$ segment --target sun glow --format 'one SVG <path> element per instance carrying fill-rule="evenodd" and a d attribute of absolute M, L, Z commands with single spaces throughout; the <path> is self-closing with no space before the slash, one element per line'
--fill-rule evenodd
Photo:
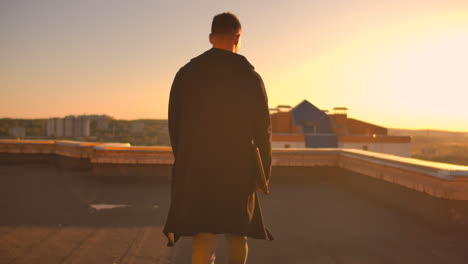
<path fill-rule="evenodd" d="M 273 77 L 274 85 L 272 103 L 287 103 L 284 99 L 293 99 L 296 104 L 303 98 L 294 98 L 301 95 L 323 109 L 330 109 L 335 106 L 349 106 L 351 115 L 389 127 L 430 128 L 444 129 L 444 126 L 454 128 L 454 122 L 458 126 L 457 130 L 468 130 L 468 114 L 464 106 L 468 97 L 468 12 L 427 15 L 411 19 L 403 18 L 391 18 L 378 24 L 370 24 L 365 21 L 361 22 L 360 30 L 354 30 L 353 35 L 346 33 L 335 45 L 322 50 L 321 54 L 313 54 L 292 66 L 290 71 Z M 294 93 L 284 87 L 290 87 L 299 91 Z"/>

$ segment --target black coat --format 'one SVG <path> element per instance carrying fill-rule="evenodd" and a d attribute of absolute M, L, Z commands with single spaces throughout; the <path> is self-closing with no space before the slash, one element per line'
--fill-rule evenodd
<path fill-rule="evenodd" d="M 256 172 L 255 161 L 251 147 L 252 138 L 260 150 L 267 178 L 271 172 L 271 129 L 267 95 L 261 78 L 245 57 L 222 49 L 212 48 L 192 60 L 178 71 L 172 84 L 169 103 L 169 130 L 175 161 L 172 171 L 171 194 L 171 205 L 163 232 L 168 238 L 170 247 L 182 236 L 192 236 L 199 232 L 224 233 L 232 233 L 260 239 L 272 240 L 273 238 L 264 225 L 260 206 L 255 189 L 254 177 Z"/>

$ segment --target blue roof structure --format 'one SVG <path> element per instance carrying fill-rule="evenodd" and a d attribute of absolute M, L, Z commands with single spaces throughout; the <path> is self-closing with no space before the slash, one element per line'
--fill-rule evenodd
<path fill-rule="evenodd" d="M 337 138 L 332 129 L 329 118 L 326 113 L 321 110 L 308 101 L 304 100 L 296 106 L 290 111 L 292 116 L 293 124 L 300 127 L 301 131 L 305 136 L 305 143 L 306 147 L 314 148 L 321 147 L 337 147 Z"/>

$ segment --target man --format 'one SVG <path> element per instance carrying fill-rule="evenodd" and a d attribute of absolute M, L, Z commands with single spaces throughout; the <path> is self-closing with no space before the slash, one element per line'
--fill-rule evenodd
<path fill-rule="evenodd" d="M 248 249 L 247 244 L 247 237 L 268 240 L 274 239 L 264 224 L 259 202 L 256 193 L 259 188 L 255 179 L 257 171 L 255 157 L 252 148 L 252 141 L 259 147 L 267 180 L 271 172 L 271 129 L 267 96 L 262 79 L 245 57 L 237 54 L 241 41 L 241 25 L 236 16 L 230 13 L 222 13 L 213 18 L 211 33 L 209 37 L 212 48 L 192 60 L 177 72 L 171 88 L 168 113 L 170 138 L 175 160 L 172 172 L 171 193 L 171 203 L 164 231 L 169 241 L 167 246 L 173 246 L 181 236 L 193 236 L 192 264 L 214 263 L 216 234 L 225 234 L 229 248 L 229 264 L 246 263 Z"/>

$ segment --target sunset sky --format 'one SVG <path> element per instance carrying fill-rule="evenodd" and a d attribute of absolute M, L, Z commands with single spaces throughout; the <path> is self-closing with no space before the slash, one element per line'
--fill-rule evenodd
<path fill-rule="evenodd" d="M 33 118 L 62 117 L 69 114 L 107 114 L 119 119 L 167 118 L 167 106 L 171 82 L 177 70 L 192 58 L 210 48 L 208 38 L 212 16 L 229 10 L 238 16 L 243 26 L 243 36 L 240 54 L 245 55 L 263 77 L 268 92 L 270 108 L 280 104 L 296 105 L 305 98 L 321 109 L 331 109 L 336 106 L 349 107 L 348 116 L 391 128 L 443 129 L 468 132 L 468 0 L 440 0 L 359 0 L 215 1 L 97 0 L 88 1 L 68 0 L 1 0 L 0 8 L 0 117 Z"/>

